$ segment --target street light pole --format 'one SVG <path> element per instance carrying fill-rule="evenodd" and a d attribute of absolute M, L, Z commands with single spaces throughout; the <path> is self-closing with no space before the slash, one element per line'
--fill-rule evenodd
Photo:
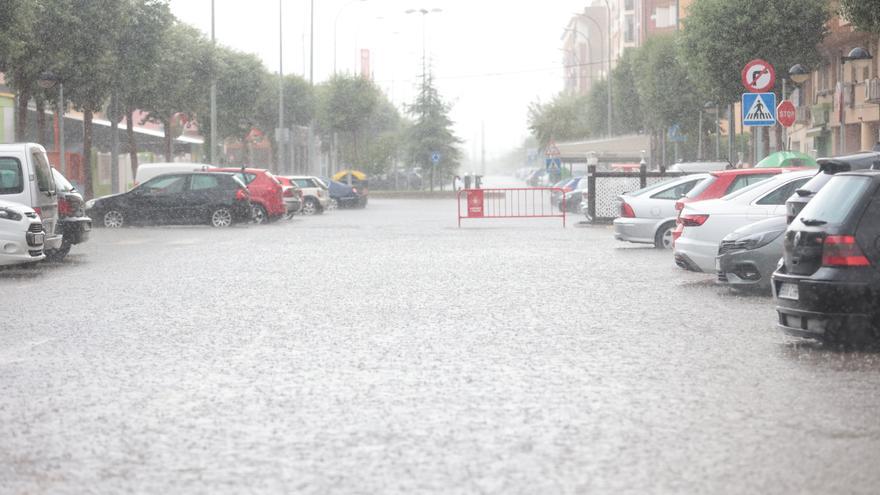
<path fill-rule="evenodd" d="M 603 0 L 606 6 L 608 17 L 608 23 L 606 27 L 607 36 L 608 54 L 607 65 L 608 69 L 607 78 L 607 113 L 608 137 L 611 138 L 613 134 L 612 95 L 612 80 L 611 76 L 612 66 L 611 31 L 612 15 L 610 5 L 608 0 Z"/>
<path fill-rule="evenodd" d="M 216 152 L 217 146 L 217 119 L 216 96 L 216 70 L 212 70 L 212 75 L 210 91 L 210 160 L 212 165 L 218 165 Z M 215 1 L 211 0 L 211 28 L 212 58 L 216 59 L 216 55 L 215 51 L 216 47 L 215 32 Z"/>
<path fill-rule="evenodd" d="M 284 151 L 286 145 L 284 127 L 284 85 L 283 62 L 283 37 L 282 0 L 279 0 L 279 92 L 279 121 L 277 141 L 278 149 L 278 165 L 276 171 L 279 172 L 286 171 L 285 164 L 285 155 Z"/>

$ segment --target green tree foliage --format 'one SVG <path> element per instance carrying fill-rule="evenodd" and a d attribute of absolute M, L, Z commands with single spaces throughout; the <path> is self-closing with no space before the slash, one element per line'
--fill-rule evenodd
<path fill-rule="evenodd" d="M 685 127 L 692 120 L 696 123 L 695 116 L 701 113 L 705 99 L 689 75 L 688 68 L 681 63 L 675 34 L 652 37 L 635 52 L 632 65 L 635 76 L 635 84 L 645 124 L 649 129 L 662 130 L 673 124 L 678 124 Z"/>
<path fill-rule="evenodd" d="M 430 172 L 432 190 L 435 180 L 439 179 L 440 183 L 444 183 L 452 179 L 458 169 L 462 155 L 459 145 L 463 142 L 452 131 L 453 121 L 448 117 L 450 106 L 442 99 L 433 83 L 433 79 L 430 74 L 425 77 L 414 104 L 406 106 L 407 113 L 414 119 L 414 123 L 409 129 L 407 141 L 407 157 L 415 164 Z M 438 153 L 442 159 L 435 167 L 432 160 L 433 153 Z"/>
<path fill-rule="evenodd" d="M 612 81 L 613 97 L 612 101 L 613 109 L 613 129 L 616 134 L 628 134 L 635 133 L 642 129 L 644 124 L 642 104 L 637 89 L 634 68 L 634 56 L 637 50 L 626 50 L 612 71 Z"/>
<path fill-rule="evenodd" d="M 283 79 L 284 109 L 284 127 L 290 128 L 309 125 L 315 115 L 316 105 L 314 94 L 308 82 L 300 76 L 294 75 L 285 75 Z M 278 113 L 278 95 L 279 79 L 278 74 L 270 74 L 268 72 L 264 74 L 265 81 L 263 85 L 268 89 L 259 95 L 256 121 L 258 126 L 268 137 L 272 143 L 273 149 L 277 146 L 274 129 L 279 128 Z"/>
<path fill-rule="evenodd" d="M 815 67 L 820 57 L 817 48 L 826 34 L 826 22 L 830 14 L 829 3 L 825 0 L 769 0 L 758 2 L 751 0 L 697 0 L 689 7 L 688 16 L 683 20 L 682 41 L 682 57 L 704 91 L 717 103 L 727 104 L 738 100 L 743 91 L 740 74 L 745 64 L 756 57 L 766 60 L 779 71 L 785 71 L 796 63 Z M 860 0 L 852 3 L 866 3 Z"/>
<path fill-rule="evenodd" d="M 880 0 L 840 0 L 839 12 L 841 16 L 847 19 L 860 30 L 875 33 L 880 33 Z"/>
<path fill-rule="evenodd" d="M 562 141 L 566 140 L 581 139 L 591 134 L 594 120 L 590 118 L 588 109 L 589 97 L 572 95 L 563 93 L 557 96 L 551 101 L 547 103 L 534 102 L 529 106 L 528 115 L 528 127 L 537 140 L 540 147 L 545 147 L 552 139 Z M 601 127 L 604 123 L 604 119 L 595 125 Z"/>
<path fill-rule="evenodd" d="M 389 129 L 393 125 L 383 121 L 377 117 L 389 108 L 381 91 L 371 80 L 358 76 L 337 75 L 317 88 L 318 109 L 317 120 L 325 150 L 329 151 L 335 135 L 339 157 L 342 164 L 358 167 L 362 166 L 367 156 L 367 145 L 374 136 Z M 397 114 L 392 105 L 393 114 Z"/>
<path fill-rule="evenodd" d="M 196 28 L 175 21 L 161 36 L 157 59 L 153 70 L 144 71 L 140 84 L 145 90 L 139 95 L 134 95 L 130 102 L 146 112 L 148 120 L 163 124 L 165 131 L 165 148 L 166 160 L 170 160 L 172 138 L 169 124 L 174 113 L 183 112 L 193 119 L 196 110 L 205 107 L 206 91 L 212 72 L 212 45 Z M 204 124 L 200 119 L 199 124 L 204 128 Z"/>

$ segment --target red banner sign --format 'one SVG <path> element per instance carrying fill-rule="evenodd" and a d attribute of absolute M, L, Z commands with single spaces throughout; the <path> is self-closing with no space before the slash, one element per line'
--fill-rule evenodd
<path fill-rule="evenodd" d="M 469 218 L 482 218 L 484 215 L 484 190 L 467 190 L 467 212 Z"/>

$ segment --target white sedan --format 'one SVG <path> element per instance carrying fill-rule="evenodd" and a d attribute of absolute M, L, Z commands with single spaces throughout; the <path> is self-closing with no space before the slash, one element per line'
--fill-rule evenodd
<path fill-rule="evenodd" d="M 0 200 L 0 266 L 36 262 L 45 258 L 43 249 L 45 236 L 42 223 L 39 217 L 32 208 L 17 203 Z"/>
<path fill-rule="evenodd" d="M 674 203 L 683 197 L 698 184 L 710 177 L 709 173 L 700 173 L 675 178 L 632 192 L 623 194 L 618 197 L 620 212 L 620 216 L 614 220 L 615 238 L 623 241 L 652 244 L 659 249 L 668 249 L 672 247 L 672 237 L 677 214 Z"/>
<path fill-rule="evenodd" d="M 720 241 L 728 234 L 741 227 L 774 216 L 782 216 L 786 214 L 785 202 L 795 191 L 816 174 L 816 170 L 783 173 L 739 190 L 722 198 L 685 204 L 680 214 L 674 245 L 674 255 L 675 263 L 682 268 L 693 271 L 716 272 L 715 262 Z"/>

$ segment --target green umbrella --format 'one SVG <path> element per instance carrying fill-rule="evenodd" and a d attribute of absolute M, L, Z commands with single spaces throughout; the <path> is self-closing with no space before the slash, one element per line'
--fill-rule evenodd
<path fill-rule="evenodd" d="M 778 151 L 770 154 L 756 164 L 755 168 L 775 168 L 798 167 L 809 167 L 818 168 L 818 164 L 814 158 L 804 153 L 793 151 Z"/>

